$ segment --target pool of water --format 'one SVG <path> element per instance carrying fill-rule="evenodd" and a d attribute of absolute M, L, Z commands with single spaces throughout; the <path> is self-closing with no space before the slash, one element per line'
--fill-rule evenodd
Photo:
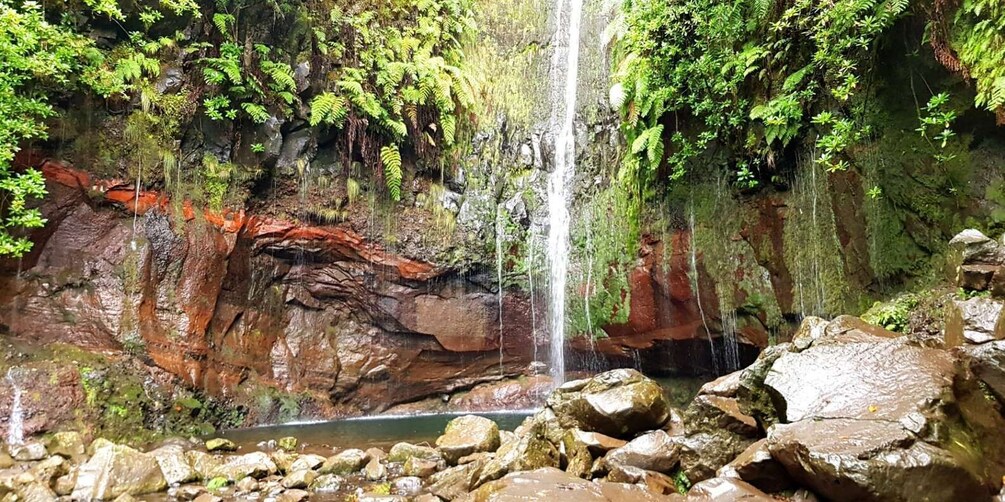
<path fill-rule="evenodd" d="M 328 422 L 292 424 L 223 431 L 215 436 L 229 438 L 244 449 L 255 449 L 257 444 L 289 436 L 296 437 L 307 452 L 323 452 L 335 449 L 376 447 L 386 449 L 401 441 L 417 444 L 427 443 L 431 444 L 441 435 L 449 421 L 467 413 L 355 418 Z M 494 420 L 502 430 L 513 430 L 532 414 L 532 410 L 509 412 L 473 413 Z"/>

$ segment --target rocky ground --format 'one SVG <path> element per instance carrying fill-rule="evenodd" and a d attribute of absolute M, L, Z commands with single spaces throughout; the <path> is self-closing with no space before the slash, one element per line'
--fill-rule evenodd
<path fill-rule="evenodd" d="M 950 337 L 900 335 L 847 316 L 832 321 L 807 318 L 792 342 L 768 348 L 753 365 L 705 385 L 686 410 L 672 409 L 659 385 L 634 370 L 616 370 L 565 384 L 550 395 L 546 405 L 514 431 L 501 431 L 493 421 L 470 414 L 453 420 L 433 445 L 400 443 L 388 449 L 344 449 L 325 456 L 307 452 L 294 438 L 282 438 L 243 452 L 226 439 L 167 441 L 145 452 L 97 438 L 86 447 L 80 433 L 61 433 L 29 441 L 0 456 L 0 495 L 5 500 L 179 499 L 316 500 L 516 501 L 529 500 L 791 500 L 976 501 L 997 498 L 1005 473 L 1005 426 L 1000 399 L 1005 395 L 1005 341 L 993 339 L 956 345 Z"/>

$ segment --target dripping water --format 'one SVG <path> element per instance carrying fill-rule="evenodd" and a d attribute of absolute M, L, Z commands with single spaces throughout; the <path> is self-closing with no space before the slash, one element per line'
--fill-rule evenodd
<path fill-rule="evenodd" d="M 690 259 L 692 282 L 693 289 L 702 323 L 709 344 L 710 352 L 710 357 L 713 368 L 713 373 L 718 374 L 718 366 L 716 360 L 716 356 L 715 347 L 701 300 L 701 295 L 699 287 L 699 278 L 697 264 L 696 241 L 695 236 L 696 226 L 695 209 L 692 201 L 689 213 L 690 245 Z"/>
<path fill-rule="evenodd" d="M 535 257 L 534 253 L 536 241 L 536 236 L 532 226 L 528 241 L 527 276 L 530 302 L 531 322 L 531 337 L 533 348 L 533 362 L 536 364 L 539 360 L 538 351 L 537 328 L 537 319 L 534 286 L 534 269 Z"/>
<path fill-rule="evenodd" d="M 565 365 L 564 354 L 565 330 L 565 298 L 568 269 L 569 239 L 569 198 L 568 187 L 573 181 L 575 170 L 575 152 L 574 123 L 576 110 L 580 31 L 583 4 L 581 0 L 557 0 L 556 8 L 558 15 L 556 38 L 566 35 L 565 51 L 556 48 L 553 64 L 556 69 L 564 69 L 564 99 L 555 102 L 562 103 L 561 121 L 553 119 L 555 139 L 554 171 L 549 175 L 548 192 L 549 222 L 548 251 L 550 279 L 550 371 L 556 385 L 564 382 Z M 567 24 L 563 32 L 563 21 Z"/>
<path fill-rule="evenodd" d="M 10 445 L 18 445 L 23 444 L 24 440 L 23 424 L 24 414 L 22 404 L 22 390 L 20 384 L 15 380 L 14 373 L 15 368 L 11 367 L 7 372 L 6 379 L 9 383 L 12 389 L 12 401 L 8 423 L 8 428 L 7 443 Z"/>
<path fill-rule="evenodd" d="M 495 231 L 495 246 L 497 281 L 498 330 L 499 355 L 499 371 L 500 375 L 504 375 L 504 343 L 503 320 L 503 249 L 504 227 L 502 220 L 504 214 L 501 210 L 501 204 L 496 204 Z"/>

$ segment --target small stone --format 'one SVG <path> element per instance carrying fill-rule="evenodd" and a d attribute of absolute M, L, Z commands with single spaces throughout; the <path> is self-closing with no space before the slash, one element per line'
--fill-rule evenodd
<path fill-rule="evenodd" d="M 199 475 L 191 466 L 186 458 L 183 448 L 178 445 L 167 445 L 150 452 L 150 453 L 156 460 L 168 483 L 173 485 L 186 483 L 195 481 L 199 479 Z"/>
<path fill-rule="evenodd" d="M 371 458 L 382 458 L 380 457 L 372 457 L 362 450 L 354 449 L 348 449 L 328 458 L 321 467 L 319 472 L 323 474 L 347 474 L 359 471 L 367 462 Z"/>
<path fill-rule="evenodd" d="M 387 473 L 386 467 L 377 459 L 373 458 L 367 464 L 364 469 L 365 477 L 371 481 L 379 481 L 385 478 Z"/>
<path fill-rule="evenodd" d="M 299 457 L 291 464 L 287 471 L 315 470 L 322 466 L 326 462 L 325 458 L 319 455 L 311 454 L 306 454 Z"/>
<path fill-rule="evenodd" d="M 235 484 L 235 486 L 239 492 L 251 492 L 259 490 L 259 485 L 258 481 L 253 478 L 249 476 L 244 478 L 243 478 Z"/>
<path fill-rule="evenodd" d="M 38 442 L 30 442 L 13 448 L 12 447 L 13 459 L 20 461 L 37 461 L 46 457 L 47 453 L 45 446 Z"/>
<path fill-rule="evenodd" d="M 309 494 L 307 491 L 296 489 L 292 490 L 288 490 L 284 492 L 277 497 L 276 502 L 301 502 L 309 499 Z"/>
<path fill-rule="evenodd" d="M 413 457 L 407 460 L 404 465 L 404 474 L 407 476 L 414 476 L 423 478 L 428 477 L 437 472 L 439 464 L 437 461 L 422 459 Z"/>
<path fill-rule="evenodd" d="M 278 472 L 278 468 L 268 455 L 263 452 L 253 452 L 251 453 L 229 458 L 226 462 L 214 469 L 211 473 L 211 477 L 222 477 L 232 481 L 236 481 L 247 476 L 261 478 Z"/>
<path fill-rule="evenodd" d="M 391 484 L 391 489 L 394 494 L 410 497 L 417 495 L 422 489 L 423 482 L 421 478 L 408 476 L 395 479 Z"/>
<path fill-rule="evenodd" d="M 192 500 L 196 499 L 202 495 L 207 494 L 205 488 L 197 485 L 184 485 L 173 490 L 173 497 L 182 500 Z"/>
<path fill-rule="evenodd" d="M 276 444 L 280 449 L 291 452 L 296 450 L 298 445 L 298 439 L 294 437 L 285 437 L 278 439 Z"/>
<path fill-rule="evenodd" d="M 11 456 L 4 452 L 0 452 L 0 469 L 8 469 L 14 465 L 14 461 Z"/>
<path fill-rule="evenodd" d="M 76 483 L 76 476 L 75 472 L 71 472 L 70 474 L 64 475 L 56 479 L 53 485 L 53 489 L 56 494 L 60 496 L 68 496 L 71 494 Z"/>
<path fill-rule="evenodd" d="M 344 481 L 343 477 L 331 474 L 325 474 L 317 477 L 309 487 L 309 490 L 320 493 L 332 493 L 340 490 Z"/>
<path fill-rule="evenodd" d="M 83 439 L 80 433 L 75 431 L 68 431 L 64 432 L 58 432 L 53 435 L 48 444 L 48 450 L 50 454 L 59 455 L 69 458 L 76 457 L 85 454 L 85 448 Z"/>
<path fill-rule="evenodd" d="M 237 445 L 233 441 L 223 438 L 214 438 L 205 442 L 205 447 L 209 452 L 220 451 L 237 451 Z"/>
<path fill-rule="evenodd" d="M 289 489 L 292 488 L 306 488 L 313 482 L 317 475 L 313 470 L 298 470 L 287 475 L 281 482 L 282 486 Z"/>
<path fill-rule="evenodd" d="M 194 502 L 222 502 L 223 500 L 221 497 L 213 495 L 207 492 L 203 492 L 194 499 Z"/>
<path fill-rule="evenodd" d="M 376 458 L 380 460 L 384 460 L 388 456 L 386 452 L 380 448 L 375 447 L 371 447 L 365 451 L 368 459 L 372 458 Z"/>
<path fill-rule="evenodd" d="M 401 442 L 394 445 L 391 449 L 387 457 L 388 462 L 395 462 L 404 463 L 408 458 L 415 457 L 423 459 L 438 461 L 443 459 L 443 455 L 435 449 L 430 447 L 415 445 L 405 442 Z"/>
<path fill-rule="evenodd" d="M 51 482 L 52 479 L 66 474 L 69 468 L 68 463 L 63 457 L 56 455 L 47 458 L 41 461 L 33 467 L 31 471 L 35 478 L 47 485 Z"/>

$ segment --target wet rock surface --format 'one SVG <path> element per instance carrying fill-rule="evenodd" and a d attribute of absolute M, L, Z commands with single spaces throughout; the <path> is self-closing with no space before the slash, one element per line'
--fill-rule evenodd
<path fill-rule="evenodd" d="M 549 397 L 549 405 L 509 433 L 483 417 L 465 416 L 454 419 L 437 441 L 437 447 L 399 442 L 386 453 L 378 448 L 341 450 L 326 458 L 289 439 L 259 443 L 260 451 L 221 451 L 219 442 L 168 441 L 148 453 L 98 438 L 82 454 L 65 457 L 46 451 L 40 460 L 10 460 L 0 467 L 0 491 L 31 500 L 50 500 L 60 493 L 81 501 L 165 493 L 178 500 L 324 500 L 513 501 L 547 500 L 606 501 L 744 501 L 799 500 L 931 501 L 988 500 L 1000 490 L 1005 467 L 1005 422 L 991 396 L 983 393 L 975 360 L 995 360 L 998 341 L 976 346 L 984 352 L 915 346 L 909 339 L 865 329 L 852 318 L 827 323 L 809 319 L 803 342 L 774 347 L 748 368 L 705 385 L 686 411 L 679 413 L 650 395 L 650 380 L 633 371 L 614 371 L 569 383 Z M 73 436 L 48 441 L 54 449 L 80 451 Z M 626 418 L 627 427 L 611 427 L 614 417 Z"/>

